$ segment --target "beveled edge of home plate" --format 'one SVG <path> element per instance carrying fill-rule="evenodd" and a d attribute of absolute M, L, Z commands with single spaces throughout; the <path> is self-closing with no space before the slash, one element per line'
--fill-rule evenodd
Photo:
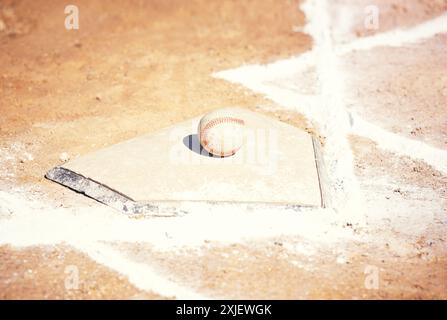
<path fill-rule="evenodd" d="M 48 171 L 45 176 L 46 178 L 87 196 L 99 202 L 118 210 L 123 213 L 130 216 L 150 216 L 157 217 L 180 216 L 190 213 L 186 210 L 182 209 L 182 204 L 191 203 L 198 205 L 210 206 L 231 205 L 247 209 L 255 208 L 276 208 L 289 209 L 298 211 L 302 208 L 326 208 L 330 207 L 330 200 L 324 163 L 321 150 L 321 146 L 317 138 L 312 135 L 312 139 L 320 191 L 321 206 L 309 205 L 294 203 L 289 203 L 237 201 L 213 201 L 191 200 L 165 200 L 135 201 L 129 197 L 99 182 L 75 172 L 62 166 L 55 167 Z"/>

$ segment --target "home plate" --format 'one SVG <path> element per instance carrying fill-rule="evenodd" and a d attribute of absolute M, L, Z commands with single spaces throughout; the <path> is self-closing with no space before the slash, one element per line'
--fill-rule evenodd
<path fill-rule="evenodd" d="M 196 134 L 200 117 L 102 149 L 75 159 L 52 169 L 46 174 L 47 178 L 128 214 L 160 214 L 166 207 L 173 208 L 185 202 L 204 203 L 211 205 L 229 204 L 251 206 L 261 205 L 294 207 L 327 207 L 327 196 L 325 190 L 324 169 L 317 140 L 302 130 L 269 117 L 244 109 L 237 109 L 245 120 L 244 145 L 234 155 L 226 157 L 211 156 L 201 147 Z"/>

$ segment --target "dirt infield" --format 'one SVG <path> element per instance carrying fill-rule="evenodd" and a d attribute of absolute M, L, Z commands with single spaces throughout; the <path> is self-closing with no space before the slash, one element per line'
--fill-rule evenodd
<path fill-rule="evenodd" d="M 294 1 L 290 0 L 234 1 L 77 1 L 80 14 L 79 30 L 65 30 L 65 1 L 0 1 L 0 262 L 0 298 L 64 299 L 265 298 L 306 299 L 447 298 L 447 119 L 447 1 L 376 1 L 380 14 L 378 29 L 364 29 L 366 1 Z M 66 160 L 194 117 L 216 107 L 240 106 L 263 113 L 306 130 L 320 138 L 333 189 L 334 208 L 295 215 L 287 212 L 200 212 L 182 220 L 130 219 L 94 201 L 44 179 L 45 172 Z"/>

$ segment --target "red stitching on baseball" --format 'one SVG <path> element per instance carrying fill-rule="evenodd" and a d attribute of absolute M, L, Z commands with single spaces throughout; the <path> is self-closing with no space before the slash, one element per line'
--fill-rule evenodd
<path fill-rule="evenodd" d="M 239 124 L 241 125 L 245 125 L 244 120 L 232 117 L 219 117 L 208 122 L 206 126 L 203 129 L 203 131 L 207 130 L 219 124 L 224 123 L 230 123 L 234 122 Z"/>

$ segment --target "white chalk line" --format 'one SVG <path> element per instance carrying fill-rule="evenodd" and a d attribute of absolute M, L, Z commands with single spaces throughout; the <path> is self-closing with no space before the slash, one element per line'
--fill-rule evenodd
<path fill-rule="evenodd" d="M 326 210 L 302 212 L 279 212 L 272 210 L 249 212 L 233 210 L 229 211 L 224 208 L 208 210 L 178 218 L 131 219 L 104 205 L 92 207 L 55 208 L 44 201 L 30 199 L 25 190 L 13 193 L 0 190 L 0 245 L 11 245 L 15 247 L 67 244 L 85 253 L 95 261 L 127 277 L 131 283 L 140 289 L 166 296 L 174 296 L 181 299 L 201 299 L 205 296 L 183 287 L 155 272 L 148 263 L 136 263 L 130 256 L 126 257 L 113 247 L 114 243 L 143 243 L 151 245 L 151 250 L 174 252 L 178 249 L 191 247 L 200 248 L 206 242 L 222 245 L 247 241 L 266 239 L 281 236 L 300 236 L 315 244 L 333 244 L 347 241 L 360 240 L 359 236 L 353 234 L 352 230 L 334 227 L 333 215 Z M 192 208 L 187 208 L 192 212 L 197 211 Z"/>
<path fill-rule="evenodd" d="M 306 1 L 301 7 L 309 21 L 304 29 L 314 38 L 314 48 L 309 52 L 298 57 L 275 63 L 263 67 L 257 66 L 245 67 L 219 72 L 213 75 L 232 82 L 239 83 L 257 92 L 261 92 L 280 105 L 304 114 L 320 131 L 328 139 L 325 149 L 325 159 L 331 181 L 333 202 L 334 208 L 341 209 L 340 212 L 359 212 L 361 197 L 358 192 L 359 188 L 353 170 L 353 159 L 347 136 L 349 129 L 349 116 L 343 104 L 343 80 L 337 68 L 339 63 L 333 49 L 331 34 L 330 21 L 325 3 L 321 1 Z M 273 80 L 307 68 L 313 64 L 316 69 L 319 87 L 319 95 L 311 96 L 305 96 L 298 94 L 292 90 L 273 86 L 269 82 Z M 345 210 L 350 205 L 356 206 L 350 210 Z"/>
<path fill-rule="evenodd" d="M 432 38 L 438 34 L 447 32 L 447 14 L 442 15 L 407 29 L 396 29 L 371 36 L 357 39 L 345 45 L 342 45 L 335 48 L 337 54 L 342 55 L 348 54 L 353 51 L 368 50 L 378 47 L 384 46 L 385 47 L 400 47 L 405 45 L 419 42 L 423 40 Z"/>
<path fill-rule="evenodd" d="M 334 45 L 332 49 L 337 55 L 343 56 L 354 51 L 369 50 L 378 47 L 398 47 L 403 45 L 416 43 L 433 37 L 442 33 L 447 33 L 447 13 L 410 28 L 404 29 L 396 29 L 357 39 L 346 44 Z M 313 49 L 297 56 L 281 60 L 265 65 L 248 65 L 237 68 L 220 71 L 213 74 L 214 77 L 220 78 L 239 83 L 248 82 L 253 83 L 254 79 L 257 79 L 259 84 L 269 79 L 271 75 L 275 76 L 279 74 L 283 76 L 296 73 L 316 65 L 317 52 Z M 306 26 L 304 31 L 309 31 L 309 27 Z M 306 8 L 306 1 L 302 6 Z"/>
<path fill-rule="evenodd" d="M 328 123 L 325 119 L 328 112 L 333 111 L 328 107 L 324 107 L 325 103 L 321 96 L 325 95 L 323 86 L 319 95 L 301 95 L 290 89 L 270 85 L 273 80 L 294 74 L 298 76 L 300 71 L 313 66 L 318 67 L 318 62 L 326 67 L 320 67 L 319 80 L 324 79 L 324 73 L 329 76 L 329 70 L 334 71 L 333 65 L 334 61 L 330 54 L 325 55 L 324 50 L 335 52 L 339 57 L 358 50 L 368 50 L 381 46 L 399 46 L 418 42 L 432 37 L 438 34 L 447 32 L 447 13 L 413 27 L 404 30 L 398 29 L 355 40 L 347 44 L 331 47 L 327 47 L 323 50 L 318 50 L 318 44 L 324 43 L 323 37 L 331 37 L 323 33 L 329 29 L 327 13 L 327 9 L 322 9 L 323 3 L 316 1 L 306 1 L 302 7 L 308 18 L 312 15 L 312 10 L 320 12 L 317 20 L 311 18 L 304 30 L 312 35 L 315 41 L 315 47 L 310 51 L 300 56 L 287 59 L 264 66 L 247 66 L 215 73 L 214 76 L 232 82 L 241 84 L 256 92 L 262 93 L 271 100 L 288 109 L 300 112 L 325 133 L 328 138 L 333 137 L 333 134 L 347 134 L 351 133 L 366 137 L 376 142 L 379 148 L 420 160 L 425 162 L 441 172 L 446 173 L 446 151 L 433 147 L 422 141 L 418 141 L 403 137 L 367 122 L 356 116 L 356 124 L 355 128 L 346 127 L 346 111 L 331 113 L 343 117 L 340 121 L 331 122 L 343 128 L 336 130 L 323 130 Z M 331 80 L 325 82 L 331 90 L 342 83 L 341 72 Z M 335 97 L 326 96 L 326 101 L 336 106 L 337 99 L 331 100 Z M 323 52 L 323 58 L 317 58 Z M 311 21 L 318 21 L 314 25 Z M 339 142 L 344 139 L 335 139 Z"/>
<path fill-rule="evenodd" d="M 332 190 L 332 202 L 335 208 L 344 215 L 354 216 L 363 210 L 362 198 L 357 180 L 353 171 L 353 156 L 347 136 L 349 129 L 349 116 L 344 104 L 343 92 L 345 92 L 343 74 L 339 69 L 339 59 L 334 53 L 334 48 L 330 14 L 326 1 L 307 1 L 302 5 L 302 9 L 311 22 L 306 25 L 305 29 L 314 38 L 314 51 L 317 56 L 316 68 L 321 92 L 317 99 L 319 100 L 319 129 L 326 138 L 325 151 L 324 155 Z"/>
<path fill-rule="evenodd" d="M 76 243 L 81 239 L 91 242 L 100 241 L 118 242 L 140 242 L 151 243 L 155 249 L 162 250 L 178 247 L 197 247 L 203 245 L 204 240 L 226 243 L 241 242 L 247 240 L 264 239 L 281 235 L 297 235 L 320 242 L 321 231 L 330 228 L 335 221 L 331 216 L 330 209 L 309 209 L 298 213 L 293 210 L 287 210 L 279 213 L 273 209 L 257 210 L 248 212 L 234 207 L 230 210 L 223 207 L 210 208 L 201 212 L 193 207 L 188 208 L 192 213 L 182 217 L 159 217 L 151 219 L 130 219 L 126 216 L 104 205 L 97 205 L 96 207 L 54 208 L 41 202 L 32 202 L 24 196 L 0 191 L 0 214 L 7 210 L 11 212 L 11 218 L 0 218 L 0 244 L 13 244 L 19 246 L 28 246 L 36 244 L 45 245 L 51 245 L 63 242 Z M 345 236 L 341 231 L 326 241 L 334 241 Z"/>
<path fill-rule="evenodd" d="M 406 156 L 413 159 L 417 159 L 422 161 L 445 174 L 447 174 L 447 151 L 433 147 L 424 142 L 412 139 L 398 135 L 375 125 L 360 118 L 359 116 L 351 114 L 352 120 L 352 133 L 361 136 L 366 137 L 376 142 L 381 149 L 393 152 L 398 155 Z"/>

